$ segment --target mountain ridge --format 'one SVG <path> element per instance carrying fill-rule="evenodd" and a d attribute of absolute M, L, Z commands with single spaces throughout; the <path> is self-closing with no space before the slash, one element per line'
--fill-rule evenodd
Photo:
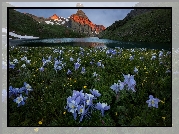
<path fill-rule="evenodd" d="M 69 17 L 67 18 L 61 17 L 56 14 L 54 14 L 51 16 L 47 18 L 42 17 L 38 17 L 32 14 L 27 13 L 23 13 L 31 17 L 37 21 L 41 23 L 53 24 L 62 25 L 66 27 L 68 27 L 72 29 L 77 32 L 81 33 L 85 33 L 89 35 L 87 36 L 95 36 L 95 35 L 100 33 L 101 32 L 106 29 L 103 25 L 99 25 L 95 24 L 91 21 L 89 19 L 82 10 L 78 10 L 75 14 L 73 14 Z"/>
<path fill-rule="evenodd" d="M 107 39 L 123 41 L 145 42 L 167 43 L 171 43 L 171 38 L 172 32 L 171 25 L 172 27 L 171 20 L 171 9 L 135 9 L 128 13 L 127 15 L 123 20 L 119 20 L 113 23 L 112 25 L 108 27 L 102 32 L 98 35 L 99 38 L 103 38 Z"/>
<path fill-rule="evenodd" d="M 40 18 L 41 22 L 37 21 L 39 18 L 34 15 L 33 15 L 26 13 L 21 13 L 15 10 L 11 9 L 9 9 L 9 32 L 10 32 L 14 31 L 16 34 L 24 36 L 23 35 L 38 37 L 41 38 L 63 38 L 67 37 L 71 38 L 75 37 L 76 38 L 83 37 L 87 36 L 81 33 L 78 33 L 69 28 L 63 26 L 57 25 L 49 25 L 44 22 L 44 20 L 47 20 L 42 17 Z M 12 38 L 11 36 L 10 38 Z"/>

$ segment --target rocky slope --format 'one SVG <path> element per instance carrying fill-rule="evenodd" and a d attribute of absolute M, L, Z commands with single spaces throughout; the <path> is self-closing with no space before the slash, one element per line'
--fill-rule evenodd
<path fill-rule="evenodd" d="M 80 30 L 78 31 L 83 32 L 90 34 L 88 35 L 94 34 L 98 34 L 104 30 L 106 28 L 102 25 L 97 25 L 91 22 L 89 19 L 82 10 L 78 10 L 76 14 L 71 15 L 70 18 L 71 19 L 70 22 L 71 23 L 70 26 L 73 30 L 73 28 Z"/>
<path fill-rule="evenodd" d="M 134 9 L 122 20 L 117 21 L 107 28 L 101 33 L 100 33 L 98 37 L 100 38 L 104 38 L 116 40 L 125 41 L 134 41 L 139 42 L 137 41 L 148 42 L 161 42 L 166 43 L 171 42 L 171 30 L 172 32 L 171 25 L 171 9 Z"/>

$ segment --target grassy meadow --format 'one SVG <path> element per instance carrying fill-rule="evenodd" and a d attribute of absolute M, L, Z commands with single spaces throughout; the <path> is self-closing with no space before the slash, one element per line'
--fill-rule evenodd
<path fill-rule="evenodd" d="M 8 77 L 9 93 L 8 110 L 9 126 L 76 126 L 80 127 L 87 126 L 171 126 L 171 102 L 172 100 L 171 95 L 172 91 L 171 84 L 171 52 L 165 50 L 135 49 L 129 49 L 117 48 L 113 49 L 70 47 L 71 46 L 61 47 L 9 47 L 9 62 Z"/>

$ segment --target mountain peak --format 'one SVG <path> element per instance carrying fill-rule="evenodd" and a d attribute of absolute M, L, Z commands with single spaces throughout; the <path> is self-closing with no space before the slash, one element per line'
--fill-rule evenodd
<path fill-rule="evenodd" d="M 54 20 L 56 19 L 59 19 L 59 16 L 55 14 L 53 15 L 49 18 Z"/>
<path fill-rule="evenodd" d="M 86 19 L 88 19 L 88 18 L 83 11 L 78 9 L 77 13 L 75 14 L 82 17 Z"/>
<path fill-rule="evenodd" d="M 72 20 L 83 25 L 89 25 L 92 29 L 92 31 L 96 31 L 96 33 L 100 33 L 98 32 L 101 31 L 105 29 L 106 28 L 102 25 L 97 25 L 91 22 L 88 17 L 87 17 L 83 11 L 78 9 L 77 13 L 76 14 L 72 14 L 70 17 Z"/>

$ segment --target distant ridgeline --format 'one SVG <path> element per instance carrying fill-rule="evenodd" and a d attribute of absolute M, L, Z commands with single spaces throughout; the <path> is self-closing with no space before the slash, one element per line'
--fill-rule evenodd
<path fill-rule="evenodd" d="M 97 36 L 100 32 L 104 30 L 106 28 L 102 25 L 97 25 L 92 23 L 85 14 L 82 10 L 78 10 L 76 14 L 74 14 L 67 18 L 61 17 L 55 14 L 52 16 L 48 18 L 38 17 L 34 15 L 27 13 L 21 13 L 15 10 L 11 9 L 9 12 L 9 30 L 10 32 L 15 31 L 16 34 L 23 35 L 31 35 L 42 38 L 59 38 L 70 37 L 68 38 L 77 37 L 89 37 Z"/>
<path fill-rule="evenodd" d="M 104 38 L 108 39 L 124 41 L 149 42 L 168 43 L 172 42 L 171 41 L 172 28 L 171 27 L 171 18 L 172 20 L 171 13 L 171 9 L 133 9 L 123 20 L 115 21 L 112 25 L 108 27 L 102 32 L 97 36 L 100 38 Z"/>

